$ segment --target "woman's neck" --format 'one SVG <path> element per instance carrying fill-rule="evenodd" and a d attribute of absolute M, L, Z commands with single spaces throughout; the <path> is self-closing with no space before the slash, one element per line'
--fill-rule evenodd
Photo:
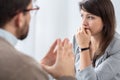
<path fill-rule="evenodd" d="M 96 36 L 92 36 L 91 39 L 90 45 L 90 49 L 91 61 L 93 58 L 95 53 L 99 47 L 100 43 L 102 38 L 99 36 L 94 37 Z"/>
<path fill-rule="evenodd" d="M 91 36 L 91 44 L 96 45 L 98 47 L 102 39 L 102 36 L 100 35 L 96 35 L 98 36 Z"/>

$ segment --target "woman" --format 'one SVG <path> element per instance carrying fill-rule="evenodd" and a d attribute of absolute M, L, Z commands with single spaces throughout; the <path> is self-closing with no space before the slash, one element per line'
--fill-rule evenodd
<path fill-rule="evenodd" d="M 73 40 L 73 46 L 76 58 L 76 64 L 75 62 L 76 70 L 76 76 L 78 80 L 120 80 L 120 47 L 119 49 L 120 43 L 120 36 L 119 34 L 115 32 L 116 22 L 114 8 L 112 3 L 111 0 L 82 0 L 84 1 L 80 2 L 80 10 L 82 19 L 82 23 Z"/>

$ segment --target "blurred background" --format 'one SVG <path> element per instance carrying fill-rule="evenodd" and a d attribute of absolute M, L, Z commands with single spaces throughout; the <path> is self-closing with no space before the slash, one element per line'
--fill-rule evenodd
<path fill-rule="evenodd" d="M 18 44 L 16 46 L 17 49 L 32 57 L 38 61 L 39 61 L 44 57 L 48 50 L 50 46 L 57 38 L 61 38 L 62 40 L 67 37 L 68 38 L 69 38 L 72 43 L 72 38 L 74 34 L 75 34 L 77 29 L 81 23 L 81 19 L 79 9 L 78 2 L 81 0 L 38 0 L 33 4 L 35 4 L 40 7 L 40 10 L 35 13 L 35 15 L 32 15 L 32 19 L 30 25 L 30 29 L 28 37 L 24 40 L 22 41 L 18 41 Z M 120 0 L 112 0 L 115 9 L 117 21 L 117 26 L 116 30 L 119 34 L 120 32 Z"/>

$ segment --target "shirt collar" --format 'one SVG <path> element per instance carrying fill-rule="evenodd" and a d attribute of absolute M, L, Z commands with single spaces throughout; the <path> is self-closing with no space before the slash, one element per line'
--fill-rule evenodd
<path fill-rule="evenodd" d="M 3 29 L 0 29 L 0 37 L 4 38 L 6 40 L 11 44 L 14 46 L 15 46 L 18 40 L 17 39 L 14 35 L 7 31 Z"/>

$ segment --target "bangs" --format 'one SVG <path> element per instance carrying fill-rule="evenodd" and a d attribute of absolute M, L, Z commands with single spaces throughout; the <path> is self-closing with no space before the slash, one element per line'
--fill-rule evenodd
<path fill-rule="evenodd" d="M 97 3 L 95 3 L 95 0 L 83 0 L 83 1 L 79 3 L 80 9 L 81 11 L 81 9 L 95 15 L 100 17 L 100 14 L 99 9 L 97 5 Z"/>

